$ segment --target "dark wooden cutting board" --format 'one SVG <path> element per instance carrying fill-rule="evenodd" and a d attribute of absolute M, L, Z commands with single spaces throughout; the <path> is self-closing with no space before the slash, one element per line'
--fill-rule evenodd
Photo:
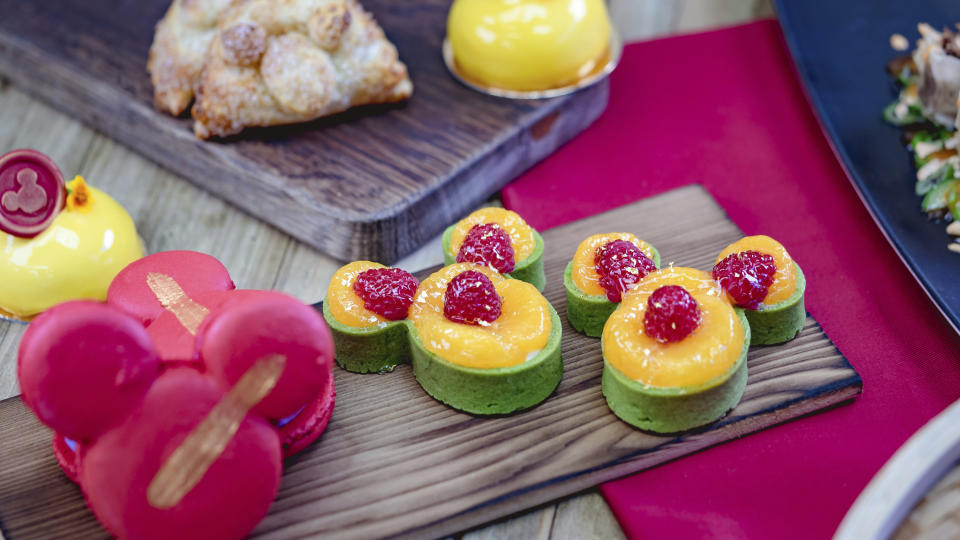
<path fill-rule="evenodd" d="M 362 258 L 391 262 L 421 245 L 597 119 L 607 104 L 607 81 L 573 95 L 543 101 L 515 101 L 485 96 L 454 82 L 442 62 L 441 47 L 450 0 L 364 0 L 363 5 L 376 16 L 408 67 L 415 86 L 414 96 L 404 105 L 366 107 L 300 126 L 256 130 L 229 142 L 199 142 L 192 133 L 192 121 L 159 113 L 153 106 L 152 88 L 145 66 L 155 24 L 162 16 L 171 0 L 0 0 L 0 74 L 32 95 L 37 96 L 254 215 L 330 255 L 346 260 Z M 137 189 L 137 179 L 130 178 L 130 189 Z"/>
<path fill-rule="evenodd" d="M 357 375 L 336 368 L 337 402 L 331 423 L 319 442 L 288 462 L 279 496 L 254 536 L 269 538 L 320 536 L 335 538 L 398 536 L 422 538 L 449 534 L 510 514 L 851 399 L 861 391 L 861 379 L 811 317 L 798 338 L 784 345 L 752 348 L 748 357 L 748 384 L 742 401 L 729 415 L 704 429 L 675 436 L 658 436 L 640 431 L 618 420 L 607 407 L 600 390 L 602 361 L 599 340 L 576 333 L 567 323 L 562 274 L 578 243 L 591 233 L 630 230 L 659 248 L 664 262 L 709 269 L 720 250 L 743 235 L 702 187 L 689 186 L 544 233 L 547 295 L 564 321 L 562 345 L 565 373 L 557 392 L 534 410 L 499 418 L 480 418 L 456 412 L 425 395 L 406 364 L 385 375 Z M 0 484 L 0 529 L 13 540 L 36 537 L 101 538 L 106 535 L 85 506 L 80 491 L 60 471 L 50 451 L 51 432 L 38 423 L 17 397 L 0 402 L 0 461 L 4 479 Z"/>

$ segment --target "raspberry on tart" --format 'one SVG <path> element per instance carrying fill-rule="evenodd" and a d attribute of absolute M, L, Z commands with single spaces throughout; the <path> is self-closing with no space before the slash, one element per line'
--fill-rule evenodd
<path fill-rule="evenodd" d="M 655 270 L 659 264 L 660 256 L 655 248 L 630 233 L 603 233 L 590 236 L 579 244 L 573 258 L 565 270 L 564 281 L 566 292 L 568 318 L 575 329 L 591 337 L 600 337 L 605 321 L 621 301 L 623 293 L 633 287 L 642 277 Z"/>
<path fill-rule="evenodd" d="M 456 262 L 460 263 L 465 262 L 491 266 L 499 272 L 503 274 L 512 272 L 515 266 L 514 250 L 509 235 L 496 223 L 475 224 L 466 235 L 457 254 Z"/>
<path fill-rule="evenodd" d="M 353 286 L 354 291 L 363 300 L 365 308 L 389 320 L 398 320 L 405 319 L 419 283 L 417 279 L 408 272 L 398 268 L 371 268 L 358 274 Z"/>
<path fill-rule="evenodd" d="M 751 325 L 752 344 L 778 344 L 792 339 L 802 329 L 806 319 L 804 300 L 806 281 L 800 268 L 781 244 L 768 236 L 758 235 L 743 238 L 727 247 L 718 255 L 713 271 L 713 276 L 721 285 L 734 304 L 745 308 L 745 315 Z"/>
<path fill-rule="evenodd" d="M 617 239 L 605 244 L 597 249 L 595 257 L 596 272 L 599 276 L 598 282 L 605 292 L 608 299 L 612 302 L 620 302 L 622 294 L 651 271 L 656 270 L 656 265 L 636 244 L 622 239 Z"/>
<path fill-rule="evenodd" d="M 679 432 L 713 422 L 728 411 L 740 400 L 746 383 L 746 357 L 750 340 L 750 328 L 740 309 L 733 308 L 709 273 L 689 268 L 671 267 L 651 272 L 623 297 L 623 301 L 608 319 L 601 337 L 604 362 L 602 383 L 604 395 L 612 411 L 627 423 L 643 429 L 661 433 Z"/>
<path fill-rule="evenodd" d="M 367 261 L 355 261 L 340 268 L 331 279 L 323 305 L 324 317 L 331 329 L 336 351 L 336 362 L 343 368 L 354 373 L 380 373 L 393 370 L 396 366 L 407 361 L 410 354 L 409 341 L 405 324 L 414 297 L 419 285 L 418 280 L 405 271 L 397 268 L 388 268 L 378 263 Z"/>
<path fill-rule="evenodd" d="M 486 275 L 474 270 L 468 270 L 457 275 L 449 281 L 444 296 L 444 316 L 450 321 L 472 325 L 486 325 L 496 320 L 501 315 L 502 300 L 492 282 Z"/>
<path fill-rule="evenodd" d="M 442 268 L 423 280 L 410 311 L 412 361 L 415 376 L 426 392 L 438 400 L 456 409 L 474 414 L 505 414 L 530 407 L 546 399 L 556 387 L 562 375 L 560 351 L 561 328 L 556 312 L 539 291 L 530 283 L 505 277 L 487 266 L 459 263 Z"/>
<path fill-rule="evenodd" d="M 699 327 L 702 317 L 699 306 L 691 294 L 685 289 L 678 285 L 665 285 L 655 290 L 648 298 L 643 320 L 645 333 L 661 343 L 677 342 L 683 340 Z"/>
<path fill-rule="evenodd" d="M 768 254 L 750 250 L 736 253 L 732 253 L 716 263 L 713 269 L 713 276 L 730 295 L 736 305 L 751 309 L 755 309 L 764 301 L 774 280 L 777 268 L 774 258 Z"/>
<path fill-rule="evenodd" d="M 544 245 L 542 237 L 516 213 L 502 208 L 489 207 L 477 210 L 462 220 L 446 229 L 442 238 L 445 264 L 461 263 L 468 262 L 491 267 L 501 274 L 510 274 L 510 277 L 531 283 L 542 292 L 546 282 L 542 257 Z"/>

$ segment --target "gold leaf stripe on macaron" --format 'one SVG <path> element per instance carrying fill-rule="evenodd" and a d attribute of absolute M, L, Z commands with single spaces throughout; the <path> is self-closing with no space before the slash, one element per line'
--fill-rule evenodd
<path fill-rule="evenodd" d="M 163 307 L 175 315 L 179 321 L 192 335 L 196 335 L 198 327 L 210 312 L 207 308 L 191 299 L 174 279 L 169 275 L 151 272 L 147 274 L 146 281 L 149 287 Z"/>
<path fill-rule="evenodd" d="M 274 354 L 262 358 L 246 371 L 237 383 L 210 411 L 207 415 L 187 436 L 160 467 L 147 489 L 147 497 L 149 505 L 162 510 L 175 506 L 197 485 L 207 471 L 220 456 L 239 428 L 248 411 L 268 395 L 277 383 L 284 370 L 286 357 Z"/>

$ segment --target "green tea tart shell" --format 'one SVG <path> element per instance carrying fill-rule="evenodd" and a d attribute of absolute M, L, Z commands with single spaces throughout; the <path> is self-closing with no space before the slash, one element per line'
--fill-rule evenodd
<path fill-rule="evenodd" d="M 348 371 L 359 373 L 380 373 L 392 371 L 397 365 L 408 361 L 410 355 L 409 322 L 405 320 L 392 322 L 382 325 L 361 328 L 344 325 L 335 319 L 329 310 L 329 298 L 323 301 L 323 315 L 331 331 L 335 348 L 335 359 L 338 365 Z"/>
<path fill-rule="evenodd" d="M 564 274 L 564 283 L 566 291 L 567 305 L 567 316 L 571 326 L 578 331 L 590 337 L 600 337 L 606 321 L 619 305 L 607 299 L 606 295 L 589 295 L 582 291 L 572 280 L 573 260 L 571 260 L 566 267 Z M 653 252 L 653 260 L 656 266 L 660 268 L 660 254 L 651 244 L 650 248 Z"/>
<path fill-rule="evenodd" d="M 783 343 L 794 338 L 804 326 L 806 318 L 806 312 L 804 300 L 805 290 L 805 277 L 799 266 L 793 262 L 797 276 L 796 283 L 796 291 L 785 301 L 769 306 L 761 304 L 760 308 L 756 310 L 745 310 L 746 317 L 750 324 L 751 332 L 751 345 L 770 345 Z"/>
<path fill-rule="evenodd" d="M 561 323 L 556 311 L 551 307 L 551 332 L 546 346 L 532 359 L 519 365 L 505 368 L 482 369 L 465 367 L 446 361 L 425 348 L 416 333 L 415 327 L 410 326 L 413 333 L 412 363 L 415 377 L 425 391 L 439 401 L 455 409 L 477 415 L 507 414 L 532 407 L 547 399 L 557 387 L 562 377 L 563 369 L 561 354 Z"/>
<path fill-rule="evenodd" d="M 532 284 L 541 292 L 545 289 L 546 281 L 543 260 L 544 242 L 540 233 L 533 229 L 535 240 L 534 250 L 529 257 L 521 261 L 517 261 L 513 271 L 505 276 Z M 457 224 L 453 224 L 445 230 L 442 237 L 442 244 L 444 255 L 444 266 L 456 263 L 456 254 L 452 252 L 450 247 L 452 234 Z"/>
<path fill-rule="evenodd" d="M 736 308 L 745 331 L 744 342 L 740 355 L 734 365 L 724 374 L 703 384 L 688 387 L 666 388 L 649 387 L 629 378 L 605 360 L 602 377 L 602 391 L 612 412 L 625 422 L 643 430 L 659 433 L 674 433 L 688 430 L 709 424 L 719 419 L 738 404 L 745 389 L 747 377 L 747 356 L 751 339 L 751 329 L 741 309 Z"/>

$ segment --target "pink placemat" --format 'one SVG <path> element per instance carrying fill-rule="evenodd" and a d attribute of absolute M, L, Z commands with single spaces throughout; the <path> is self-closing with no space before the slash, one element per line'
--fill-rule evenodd
<path fill-rule="evenodd" d="M 803 268 L 808 280 L 806 307 L 863 377 L 864 394 L 851 404 L 784 424 L 603 486 L 601 490 L 628 536 L 640 538 L 725 536 L 760 538 L 825 538 L 832 534 L 860 491 L 890 456 L 919 427 L 960 396 L 960 342 L 871 220 L 834 156 L 806 100 L 776 21 L 762 21 L 741 26 L 628 46 L 612 79 L 611 101 L 606 112 L 594 126 L 502 191 L 504 205 L 522 214 L 535 228 L 550 228 L 688 183 L 702 183 L 747 234 L 767 234 L 780 240 Z M 903 196 L 913 196 L 906 183 Z"/>

